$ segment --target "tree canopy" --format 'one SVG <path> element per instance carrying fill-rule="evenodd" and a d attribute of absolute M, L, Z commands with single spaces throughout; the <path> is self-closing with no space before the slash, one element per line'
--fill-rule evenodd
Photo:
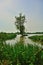
<path fill-rule="evenodd" d="M 24 24 L 25 20 L 25 16 L 20 13 L 18 17 L 16 15 L 15 17 L 16 19 L 15 24 L 17 28 L 20 32 L 21 35 L 23 35 L 25 31 L 25 27 Z"/>

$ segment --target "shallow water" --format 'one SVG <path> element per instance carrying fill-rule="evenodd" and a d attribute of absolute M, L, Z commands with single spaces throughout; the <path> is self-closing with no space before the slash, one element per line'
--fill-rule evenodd
<path fill-rule="evenodd" d="M 43 48 L 43 45 L 42 45 L 38 43 L 34 42 L 30 39 L 28 37 L 35 35 L 39 35 L 39 34 L 30 34 L 27 36 L 21 37 L 21 35 L 17 35 L 17 37 L 16 38 L 11 40 L 7 40 L 6 43 L 12 45 L 18 42 L 22 42 L 21 41 L 26 44 L 36 45 L 37 46 Z M 43 34 L 40 34 L 40 36 L 41 35 Z"/>

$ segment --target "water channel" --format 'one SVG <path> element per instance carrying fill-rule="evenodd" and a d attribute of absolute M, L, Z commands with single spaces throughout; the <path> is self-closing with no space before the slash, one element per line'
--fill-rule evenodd
<path fill-rule="evenodd" d="M 29 34 L 28 36 L 24 36 L 22 39 L 21 35 L 17 35 L 15 39 L 5 41 L 7 42 L 5 43 L 12 45 L 16 43 L 21 41 L 25 43 L 27 45 L 28 44 L 35 45 L 39 47 L 43 48 L 43 45 L 37 43 L 32 41 L 32 40 L 28 38 L 28 37 L 36 35 L 43 35 L 43 34 Z"/>

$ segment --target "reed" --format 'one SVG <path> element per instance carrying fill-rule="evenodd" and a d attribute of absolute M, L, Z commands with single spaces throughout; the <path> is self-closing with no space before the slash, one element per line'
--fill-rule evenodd
<path fill-rule="evenodd" d="M 36 63 L 38 62 L 38 64 L 37 65 L 39 65 L 39 62 L 38 61 L 40 61 L 40 63 L 43 63 L 43 50 L 41 48 L 38 48 L 37 46 L 29 45 L 29 44 L 27 46 L 19 42 L 14 45 L 10 45 L 5 43 L 5 44 L 0 43 L 0 65 L 3 64 L 3 65 L 36 65 Z M 41 49 L 41 52 L 40 49 Z M 36 53 L 38 53 L 36 54 Z M 40 65 L 41 65 L 41 64 Z M 42 65 L 43 65 L 43 64 Z"/>

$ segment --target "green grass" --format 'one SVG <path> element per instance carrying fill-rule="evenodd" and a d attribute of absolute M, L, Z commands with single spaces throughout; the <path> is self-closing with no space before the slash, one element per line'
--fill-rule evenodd
<path fill-rule="evenodd" d="M 15 38 L 16 37 L 16 33 L 5 33 L 1 32 L 0 35 L 0 41 L 3 41 Z"/>
<path fill-rule="evenodd" d="M 23 44 L 25 43 L 19 42 L 13 45 L 8 44 L 4 43 L 3 45 L 3 41 L 4 41 L 15 38 L 16 37 L 16 33 L 0 33 L 0 65 L 37 65 L 35 64 L 39 65 L 43 65 L 43 49 L 40 48 L 36 46 L 30 45 L 28 43 L 27 47 L 26 45 Z M 31 36 L 33 37 L 28 37 L 34 41 L 43 43 L 43 36 Z"/>
<path fill-rule="evenodd" d="M 3 65 L 37 65 L 35 64 L 39 65 L 43 65 L 43 50 L 42 49 L 37 47 L 38 46 L 28 45 L 27 46 L 22 43 L 16 43 L 16 44 L 11 46 L 11 45 L 5 43 L 5 44 L 0 43 L 0 65 L 2 64 Z"/>
<path fill-rule="evenodd" d="M 42 44 L 43 46 L 43 35 L 39 36 L 38 35 L 29 37 L 31 39 L 35 42 L 38 42 Z"/>

